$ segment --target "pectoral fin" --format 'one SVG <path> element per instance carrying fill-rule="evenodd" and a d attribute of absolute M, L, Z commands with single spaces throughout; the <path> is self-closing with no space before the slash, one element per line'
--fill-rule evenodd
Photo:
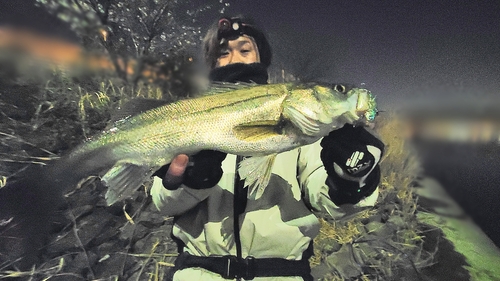
<path fill-rule="evenodd" d="M 305 134 L 311 136 L 316 136 L 320 131 L 319 125 L 318 121 L 308 117 L 295 108 L 289 106 L 284 108 L 283 112 L 284 116 L 292 122 L 296 126 Z"/>
<path fill-rule="evenodd" d="M 245 181 L 245 186 L 248 186 L 250 190 L 249 194 L 257 199 L 261 197 L 265 189 L 269 182 L 271 175 L 272 167 L 275 160 L 277 154 L 267 155 L 269 156 L 257 157 L 253 157 L 245 159 L 241 162 L 238 171 L 241 179 Z"/>
<path fill-rule="evenodd" d="M 149 167 L 141 166 L 126 162 L 119 162 L 109 170 L 102 178 L 102 180 L 108 188 L 105 198 L 108 205 L 111 205 L 132 195 L 153 173 Z"/>

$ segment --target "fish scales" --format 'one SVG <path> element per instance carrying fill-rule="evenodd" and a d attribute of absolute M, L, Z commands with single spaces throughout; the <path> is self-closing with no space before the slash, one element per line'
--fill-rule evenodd
<path fill-rule="evenodd" d="M 147 149 L 155 150 L 159 153 L 168 154 L 181 149 L 189 153 L 191 149 L 194 151 L 202 149 L 214 149 L 218 148 L 230 153 L 241 153 L 245 154 L 254 152 L 259 152 L 264 149 L 263 153 L 269 153 L 269 148 L 265 149 L 264 145 L 264 141 L 259 142 L 257 141 L 250 142 L 236 138 L 233 128 L 239 125 L 259 121 L 264 121 L 273 120 L 277 122 L 280 117 L 280 107 L 284 97 L 272 96 L 261 96 L 263 97 L 253 98 L 251 102 L 245 102 L 243 106 L 233 105 L 238 107 L 239 111 L 228 107 L 219 107 L 211 108 L 188 115 L 176 118 L 170 121 L 167 126 L 156 126 L 152 129 L 157 131 L 155 134 L 141 138 L 137 142 L 147 142 L 156 146 Z M 162 136 L 162 142 L 152 143 L 147 140 L 160 138 Z M 171 136 L 173 132 L 178 133 L 166 139 L 165 136 Z M 278 136 L 280 139 L 284 136 Z"/>
<path fill-rule="evenodd" d="M 118 124 L 113 132 L 104 134 L 93 146 L 97 147 L 109 143 L 116 143 L 116 154 L 128 153 L 130 151 L 147 151 L 152 156 L 164 154 L 172 154 L 171 151 L 183 148 L 188 154 L 191 150 L 208 149 L 214 149 L 221 145 L 230 153 L 242 153 L 261 152 L 261 154 L 269 153 L 269 148 L 264 147 L 262 143 L 239 140 L 235 138 L 233 130 L 237 125 L 260 121 L 273 120 L 277 122 L 281 114 L 281 104 L 287 93 L 283 86 L 276 94 L 271 94 L 267 88 L 257 93 L 244 89 L 221 95 L 207 96 L 202 98 L 182 101 L 157 108 Z M 171 160 L 175 155 L 160 160 Z M 283 137 L 278 136 L 277 142 Z M 149 126 L 138 126 L 142 124 Z"/>

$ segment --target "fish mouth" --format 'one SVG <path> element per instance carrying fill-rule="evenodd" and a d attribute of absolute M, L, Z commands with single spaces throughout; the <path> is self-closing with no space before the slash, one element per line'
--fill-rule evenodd
<path fill-rule="evenodd" d="M 371 93 L 370 91 L 366 90 L 365 90 L 358 94 L 358 97 L 356 107 L 356 112 L 357 116 L 363 117 L 368 121 L 373 121 L 378 111 L 377 111 L 375 98 Z"/>

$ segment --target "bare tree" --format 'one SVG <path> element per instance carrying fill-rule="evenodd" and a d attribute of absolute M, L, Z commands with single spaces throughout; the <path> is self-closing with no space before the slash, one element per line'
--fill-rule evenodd
<path fill-rule="evenodd" d="M 84 47 L 88 50 L 94 52 L 104 52 L 111 60 L 118 77 L 134 86 L 143 78 L 145 73 L 154 74 L 149 80 L 159 80 L 163 87 L 167 87 L 166 91 L 170 91 L 176 74 L 180 74 L 180 70 L 186 71 L 184 65 L 191 63 L 191 54 L 201 41 L 201 27 L 198 23 L 200 16 L 217 7 L 221 13 L 228 4 L 225 0 L 214 0 L 201 6 L 196 6 L 192 1 L 174 0 L 137 0 L 131 1 L 109 0 L 36 0 L 39 4 L 69 24 L 71 28 L 79 37 Z"/>

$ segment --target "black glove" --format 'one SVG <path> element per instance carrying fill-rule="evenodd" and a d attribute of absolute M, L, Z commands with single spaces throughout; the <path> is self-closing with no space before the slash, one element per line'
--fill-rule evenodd
<path fill-rule="evenodd" d="M 216 185 L 221 178 L 223 173 L 222 166 L 222 162 L 225 158 L 227 154 L 222 152 L 210 150 L 203 150 L 196 154 L 189 157 L 189 163 L 184 173 L 182 183 L 187 186 L 194 189 L 203 189 L 210 188 Z M 153 174 L 157 176 L 163 178 L 168 170 L 170 164 L 166 164 Z M 177 186 L 171 189 L 179 188 Z"/>
<path fill-rule="evenodd" d="M 327 172 L 328 176 L 326 184 L 330 187 L 329 194 L 333 202 L 337 205 L 346 204 L 344 203 L 354 204 L 358 203 L 361 199 L 372 194 L 380 182 L 380 168 L 377 167 L 384 150 L 384 144 L 378 139 L 367 131 L 362 127 L 353 127 L 352 125 L 346 124 L 343 128 L 333 131 L 321 141 L 322 150 L 321 153 L 321 159 Z"/>

